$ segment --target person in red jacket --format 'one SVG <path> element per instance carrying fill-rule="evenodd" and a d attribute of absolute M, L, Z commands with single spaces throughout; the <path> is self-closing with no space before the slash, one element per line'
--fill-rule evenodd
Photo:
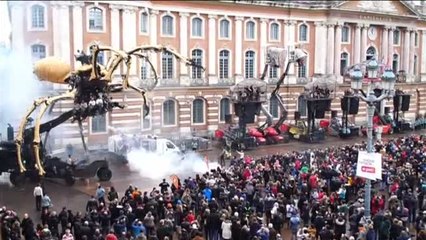
<path fill-rule="evenodd" d="M 186 220 L 191 224 L 196 221 L 196 218 L 192 211 L 191 209 L 186 217 Z"/>
<path fill-rule="evenodd" d="M 112 229 L 109 233 L 109 234 L 106 235 L 105 240 L 118 240 L 118 238 L 114 235 L 114 231 Z"/>

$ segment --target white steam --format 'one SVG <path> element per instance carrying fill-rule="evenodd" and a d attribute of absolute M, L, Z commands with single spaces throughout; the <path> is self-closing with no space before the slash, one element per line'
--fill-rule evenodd
<path fill-rule="evenodd" d="M 194 152 L 190 152 L 182 156 L 178 154 L 174 153 L 159 154 L 146 151 L 142 149 L 130 151 L 127 155 L 129 166 L 132 171 L 137 171 L 141 176 L 156 180 L 159 179 L 167 178 L 174 173 L 180 177 L 187 177 L 192 176 L 196 173 L 205 173 L 212 169 L 215 169 L 219 166 L 217 162 L 210 161 L 206 163 L 202 156 Z"/>

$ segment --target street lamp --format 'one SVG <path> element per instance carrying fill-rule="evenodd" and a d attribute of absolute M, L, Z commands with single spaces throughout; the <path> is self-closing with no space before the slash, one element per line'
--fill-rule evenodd
<path fill-rule="evenodd" d="M 382 92 L 381 96 L 377 97 L 374 93 L 372 85 L 373 80 L 377 80 L 379 72 L 379 65 L 375 58 L 366 63 L 366 67 L 368 84 L 367 93 L 362 92 L 362 87 L 363 79 L 364 75 L 360 67 L 356 67 L 350 72 L 351 84 L 351 88 L 354 89 L 355 96 L 367 103 L 367 135 L 368 139 L 367 144 L 367 153 L 374 153 L 373 136 L 373 119 L 376 108 L 374 103 L 380 102 L 386 98 L 392 98 L 394 94 L 395 79 L 395 75 L 392 70 L 386 69 L 381 76 L 382 82 Z M 364 214 L 365 218 L 369 219 L 371 211 L 370 207 L 371 203 L 371 180 L 366 178 L 365 191 L 365 210 Z"/>

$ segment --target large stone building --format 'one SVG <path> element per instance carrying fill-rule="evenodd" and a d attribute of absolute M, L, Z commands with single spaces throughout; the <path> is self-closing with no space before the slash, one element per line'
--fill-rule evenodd
<path fill-rule="evenodd" d="M 12 49 L 24 49 L 34 60 L 52 55 L 62 58 L 75 66 L 73 55 L 77 50 L 88 50 L 89 46 L 96 43 L 122 49 L 130 49 L 138 45 L 157 44 L 169 45 L 180 52 L 201 62 L 206 68 L 205 72 L 189 68 L 177 62 L 168 54 L 157 54 L 150 57 L 159 74 L 160 80 L 158 87 L 150 94 L 151 115 L 146 119 L 141 119 L 141 97 L 129 90 L 115 95 L 116 99 L 126 102 L 128 106 L 125 110 L 115 110 L 106 116 L 90 119 L 85 123 L 86 135 L 90 144 L 105 144 L 108 135 L 118 129 L 125 132 L 153 132 L 157 134 L 178 134 L 213 131 L 224 124 L 224 115 L 233 111 L 227 95 L 229 86 L 244 79 L 258 78 L 265 64 L 265 50 L 267 46 L 279 46 L 291 49 L 297 44 L 301 44 L 308 54 L 306 67 L 292 66 L 281 93 L 290 112 L 298 110 L 306 116 L 306 104 L 301 96 L 303 85 L 314 77 L 326 74 L 335 76 L 340 85 L 332 106 L 336 110 L 341 109 L 338 98 L 349 85 L 341 76 L 345 67 L 375 57 L 389 65 L 399 76 L 401 83 L 396 86 L 412 94 L 410 110 L 407 115 L 411 117 L 426 110 L 426 1 L 115 1 L 28 1 L 24 2 L 10 1 L 9 5 L 12 28 Z M 151 81 L 151 72 L 146 63 L 140 61 L 131 68 L 131 76 L 147 84 Z M 79 141 L 77 124 L 66 123 L 66 130 L 60 132 L 63 139 L 59 143 Z M 273 86 L 283 69 L 270 69 L 267 81 Z M 273 101 L 266 104 L 275 118 L 279 116 L 278 105 Z M 55 109 L 57 113 L 72 108 L 72 102 L 65 102 Z M 356 120 L 364 120 L 365 108 L 362 104 Z M 108 56 L 100 54 L 99 61 L 106 62 Z M 263 122 L 266 118 L 262 116 L 256 120 Z"/>

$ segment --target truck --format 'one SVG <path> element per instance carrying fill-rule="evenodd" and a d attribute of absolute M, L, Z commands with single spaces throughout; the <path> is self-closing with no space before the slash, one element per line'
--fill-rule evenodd
<path fill-rule="evenodd" d="M 116 153 L 120 155 L 126 156 L 131 150 L 138 150 L 142 149 L 148 152 L 157 154 L 161 155 L 170 154 L 176 154 L 181 155 L 182 153 L 181 149 L 172 142 L 171 140 L 163 138 L 157 138 L 156 136 L 146 135 L 139 135 L 119 134 L 117 135 L 113 135 L 108 138 L 108 151 Z"/>

